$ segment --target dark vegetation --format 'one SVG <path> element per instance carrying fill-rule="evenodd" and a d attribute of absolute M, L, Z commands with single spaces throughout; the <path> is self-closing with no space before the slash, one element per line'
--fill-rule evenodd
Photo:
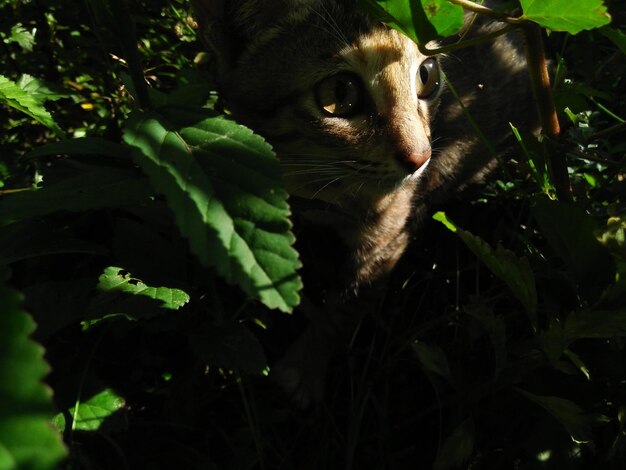
<path fill-rule="evenodd" d="M 55 436 L 61 434 L 68 454 L 59 466 L 72 469 L 260 469 L 547 468 L 554 469 L 623 468 L 626 463 L 626 242 L 626 132 L 626 35 L 626 8 L 618 1 L 607 2 L 613 19 L 610 29 L 550 34 L 546 46 L 556 66 L 555 98 L 563 133 L 549 148 L 567 160 L 574 203 L 556 202 L 540 144 L 524 136 L 530 159 L 522 152 L 488 183 L 437 209 L 447 214 L 426 222 L 396 272 L 380 305 L 355 328 L 350 344 L 333 360 L 324 403 L 306 411 L 296 409 L 267 377 L 268 368 L 284 351 L 305 322 L 293 309 L 299 288 L 279 178 L 270 150 L 258 139 L 200 105 L 214 101 L 187 1 L 56 1 L 53 6 L 40 1 L 0 0 L 0 73 L 35 100 L 35 105 L 0 81 L 0 260 L 6 269 L 0 293 L 0 468 L 52 468 L 65 452 Z M 219 250 L 214 234 L 225 228 L 213 220 L 199 221 L 193 197 L 206 204 L 212 197 L 176 186 L 169 162 L 185 161 L 181 174 L 193 183 L 211 185 L 247 246 L 256 254 L 254 243 L 245 235 L 246 219 L 227 198 L 267 191 L 276 232 L 267 236 L 284 261 L 271 265 L 271 290 L 260 279 L 249 279 L 240 267 L 242 252 Z M 245 171 L 227 165 L 235 156 L 264 176 L 263 183 L 247 182 Z M 48 376 L 34 340 L 45 348 Z M 43 379 L 53 391 L 52 401 L 38 383 Z M 198 149 L 191 159 L 180 142 Z M 44 103 L 51 114 L 32 113 Z M 220 132 L 231 139 L 221 145 Z"/>

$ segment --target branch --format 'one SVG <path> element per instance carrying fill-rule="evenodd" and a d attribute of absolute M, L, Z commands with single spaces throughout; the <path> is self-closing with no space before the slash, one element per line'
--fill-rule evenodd
<path fill-rule="evenodd" d="M 573 200 L 571 187 L 564 153 L 556 151 L 554 144 L 560 134 L 560 127 L 552 93 L 547 61 L 543 44 L 542 32 L 539 26 L 529 22 L 521 28 L 525 39 L 525 49 L 528 69 L 530 76 L 533 96 L 539 115 L 542 134 L 545 138 L 541 141 L 547 155 L 550 175 L 555 187 L 558 198 L 563 201 L 569 202 Z"/>
<path fill-rule="evenodd" d="M 517 28 L 518 27 L 510 24 L 498 30 L 475 38 L 465 40 L 437 48 L 431 49 L 427 48 L 425 44 L 418 44 L 418 48 L 421 53 L 427 56 L 442 54 L 483 43 L 493 39 L 499 36 L 507 33 Z"/>
<path fill-rule="evenodd" d="M 480 14 L 497 20 L 511 24 L 522 24 L 528 22 L 524 17 L 512 17 L 504 13 L 500 13 L 492 9 L 468 0 L 447 0 L 451 3 L 463 7 L 465 10 Z"/>

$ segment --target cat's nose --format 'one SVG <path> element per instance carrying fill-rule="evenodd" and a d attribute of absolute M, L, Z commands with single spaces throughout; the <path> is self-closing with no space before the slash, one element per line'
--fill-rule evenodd
<path fill-rule="evenodd" d="M 428 162 L 432 154 L 431 147 L 420 151 L 416 151 L 397 153 L 396 157 L 399 162 L 408 172 L 412 173 L 416 171 Z"/>

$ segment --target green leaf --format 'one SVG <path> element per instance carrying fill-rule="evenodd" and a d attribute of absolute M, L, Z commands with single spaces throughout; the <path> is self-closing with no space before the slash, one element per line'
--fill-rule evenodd
<path fill-rule="evenodd" d="M 61 90 L 57 87 L 36 78 L 28 74 L 22 74 L 16 83 L 20 88 L 26 92 L 32 97 L 41 102 L 48 101 L 56 101 L 63 98 L 69 97 L 70 93 Z"/>
<path fill-rule="evenodd" d="M 72 424 L 71 429 L 77 431 L 97 431 L 108 418 L 126 406 L 125 400 L 111 389 L 105 389 L 83 402 L 80 402 L 75 406 L 69 409 L 68 416 L 70 416 Z M 64 413 L 59 413 L 54 417 L 53 422 L 54 426 L 61 431 L 65 431 L 66 425 L 66 419 Z"/>
<path fill-rule="evenodd" d="M 48 373 L 48 367 L 43 358 L 43 349 L 29 337 L 35 328 L 34 321 L 20 308 L 21 300 L 20 294 L 4 286 L 4 269 L 0 267 L 0 465 L 0 469 L 32 469 L 43 470 L 56 468 L 56 464 L 66 455 L 66 450 L 61 442 L 60 435 L 48 424 L 53 414 L 50 392 L 42 382 L 43 377 Z"/>
<path fill-rule="evenodd" d="M 595 298 L 614 279 L 615 267 L 609 252 L 596 240 L 595 235 L 597 226 L 592 217 L 577 207 L 564 203 L 553 201 L 542 197 L 535 198 L 531 210 L 549 244 L 566 265 L 572 277 L 578 284 L 583 294 L 588 298 Z"/>
<path fill-rule="evenodd" d="M 443 212 L 439 212 L 432 216 L 458 235 L 465 244 L 495 275 L 507 284 L 513 294 L 520 302 L 528 314 L 533 328 L 537 327 L 537 293 L 534 275 L 527 259 L 517 257 L 512 251 L 503 248 L 499 243 L 495 251 L 485 242 L 471 233 L 457 228 L 446 216 Z"/>
<path fill-rule="evenodd" d="M 449 470 L 459 468 L 468 461 L 472 454 L 474 448 L 475 436 L 475 425 L 472 417 L 463 422 L 455 429 L 451 435 L 446 438 L 438 452 L 437 458 L 433 466 L 434 470 Z"/>
<path fill-rule="evenodd" d="M 575 442 L 579 443 L 588 442 L 592 439 L 592 424 L 596 421 L 593 417 L 585 414 L 577 404 L 569 400 L 552 396 L 539 396 L 515 387 L 513 388 L 531 401 L 542 407 L 560 422 Z"/>
<path fill-rule="evenodd" d="M 261 374 L 267 368 L 267 361 L 262 347 L 255 335 L 243 325 L 238 323 L 230 323 L 225 325 L 215 326 L 207 324 L 191 335 L 191 344 L 197 355 L 209 365 L 221 367 L 232 370 L 239 369 L 252 374 Z"/>
<path fill-rule="evenodd" d="M 190 296 L 180 289 L 165 287 L 151 287 L 139 280 L 123 269 L 118 267 L 107 267 L 99 278 L 98 289 L 101 293 L 94 298 L 87 309 L 87 315 L 88 319 L 82 322 L 83 329 L 86 330 L 103 321 L 122 318 L 132 321 L 143 319 L 149 319 L 163 314 L 163 309 L 178 310 L 190 301 Z"/>
<path fill-rule="evenodd" d="M 615 258 L 623 262 L 626 262 L 626 216 L 616 216 L 610 218 L 607 223 L 607 226 L 603 228 L 599 228 L 594 231 L 596 238 Z"/>
<path fill-rule="evenodd" d="M 44 98 L 33 96 L 28 92 L 23 89 L 17 84 L 0 74 L 0 102 L 8 105 L 26 114 L 52 130 L 59 136 L 63 136 L 63 132 L 56 123 L 50 114 L 45 108 L 43 104 L 45 100 Z"/>
<path fill-rule="evenodd" d="M 189 302 L 190 298 L 188 294 L 179 289 L 163 287 L 150 287 L 139 280 L 132 277 L 131 274 L 118 267 L 107 267 L 99 278 L 98 289 L 104 292 L 120 292 L 147 297 L 161 302 L 161 307 L 166 309 L 177 310 Z"/>
<path fill-rule="evenodd" d="M 519 0 L 523 10 L 523 17 L 536 22 L 542 26 L 551 30 L 568 32 L 572 34 L 576 34 L 583 30 L 587 30 L 597 28 L 609 24 L 611 19 L 602 0 Z"/>
<path fill-rule="evenodd" d="M 290 230 L 289 211 L 277 161 L 270 147 L 250 130 L 214 113 L 201 110 L 171 111 L 168 117 L 180 125 L 165 125 L 164 120 L 156 115 L 137 112 L 132 116 L 124 133 L 124 140 L 135 149 L 134 158 L 150 178 L 155 188 L 166 196 L 181 231 L 189 240 L 192 250 L 204 265 L 213 266 L 228 282 L 239 284 L 247 294 L 258 298 L 269 307 L 290 312 L 299 301 L 300 279 L 296 272 L 300 265 L 296 251 L 292 247 L 294 238 Z"/>
<path fill-rule="evenodd" d="M 69 177 L 58 183 L 35 190 L 21 192 L 0 198 L 0 221 L 14 221 L 41 216 L 61 211 L 79 212 L 107 208 L 114 208 L 137 204 L 148 201 L 153 194 L 152 188 L 146 178 L 135 171 L 131 171 L 99 166 L 93 169 L 77 175 Z"/>
<path fill-rule="evenodd" d="M 445 353 L 438 345 L 432 344 L 432 345 L 416 340 L 410 345 L 424 368 L 446 379 L 450 380 L 451 376 L 450 371 L 450 367 Z"/>
<path fill-rule="evenodd" d="M 425 44 L 431 40 L 452 35 L 460 30 L 463 26 L 463 8 L 446 0 L 360 0 L 361 7 L 392 27 L 400 31 L 419 44 Z"/>
<path fill-rule="evenodd" d="M 26 51 L 31 52 L 35 43 L 35 39 L 34 34 L 26 30 L 20 22 L 11 27 L 10 36 L 6 40 L 7 43 L 13 42 L 17 43 L 20 47 Z"/>
<path fill-rule="evenodd" d="M 537 137 L 528 132 L 521 133 L 512 123 L 509 123 L 515 137 L 518 142 L 527 161 L 531 172 L 538 186 L 543 193 L 549 194 L 555 191 L 550 180 L 547 162 L 545 146 L 541 145 Z"/>
<path fill-rule="evenodd" d="M 607 27 L 603 27 L 601 30 L 602 34 L 610 40 L 620 49 L 623 54 L 626 54 L 626 33 L 619 29 Z"/>

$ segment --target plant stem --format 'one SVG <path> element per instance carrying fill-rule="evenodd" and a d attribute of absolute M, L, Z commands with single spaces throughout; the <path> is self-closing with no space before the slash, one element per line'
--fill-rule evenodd
<path fill-rule="evenodd" d="M 452 44 L 433 49 L 429 49 L 423 44 L 418 44 L 418 47 L 421 53 L 427 56 L 442 54 L 483 43 L 493 39 L 499 36 L 507 33 L 517 28 L 515 25 L 507 25 L 496 31 L 477 37 Z"/>
<path fill-rule="evenodd" d="M 500 21 L 512 24 L 521 24 L 527 21 L 524 17 L 512 17 L 506 14 L 498 12 L 492 9 L 476 3 L 470 0 L 447 0 L 451 3 L 463 7 L 465 10 L 480 14 Z"/>
<path fill-rule="evenodd" d="M 598 131 L 591 135 L 591 139 L 596 139 L 606 137 L 626 131 L 626 123 L 622 122 L 606 129 Z"/>
<path fill-rule="evenodd" d="M 563 201 L 569 202 L 573 200 L 571 187 L 564 153 L 556 151 L 555 146 L 556 141 L 560 134 L 560 126 L 555 108 L 548 69 L 548 65 L 543 44 L 542 32 L 539 26 L 533 23 L 527 23 L 521 28 L 525 38 L 525 51 L 534 100 L 538 111 L 543 139 L 541 141 L 546 153 L 550 175 L 555 187 L 558 198 Z"/>

